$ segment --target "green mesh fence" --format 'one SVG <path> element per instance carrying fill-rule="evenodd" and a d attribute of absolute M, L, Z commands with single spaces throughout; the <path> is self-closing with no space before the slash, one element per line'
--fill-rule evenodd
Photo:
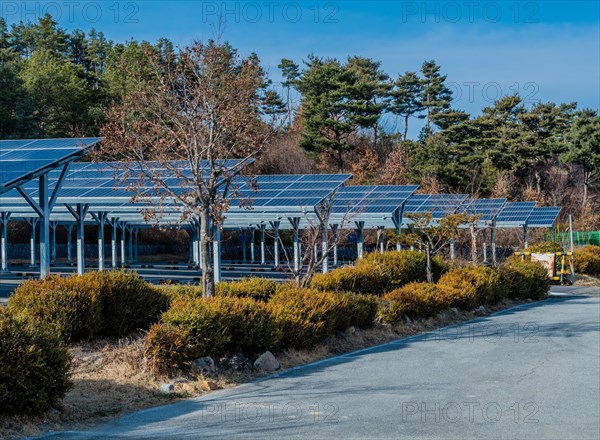
<path fill-rule="evenodd" d="M 586 245 L 590 244 L 595 245 L 600 245 L 600 231 L 574 231 L 573 233 L 574 245 Z M 556 233 L 555 241 L 560 242 L 569 242 L 569 232 L 563 233 Z M 551 241 L 552 238 L 550 233 L 545 233 L 544 236 L 545 241 Z"/>

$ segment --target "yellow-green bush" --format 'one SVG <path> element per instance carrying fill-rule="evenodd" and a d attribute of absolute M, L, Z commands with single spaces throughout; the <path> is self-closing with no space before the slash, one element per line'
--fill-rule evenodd
<path fill-rule="evenodd" d="M 336 327 L 343 329 L 352 326 L 356 326 L 360 328 L 367 328 L 373 325 L 378 312 L 378 298 L 373 295 L 366 295 L 349 292 L 338 293 L 348 298 L 348 302 L 346 310 L 342 312 Z"/>
<path fill-rule="evenodd" d="M 508 295 L 508 291 L 509 287 L 504 278 L 493 268 L 481 266 L 454 269 L 444 274 L 438 282 L 438 286 L 450 307 L 457 307 L 469 310 L 483 304 L 495 304 Z"/>
<path fill-rule="evenodd" d="M 357 261 L 357 267 L 367 266 L 377 268 L 381 274 L 383 274 L 388 283 L 385 287 L 385 291 L 389 291 L 405 285 L 412 282 L 423 282 L 427 280 L 427 274 L 426 270 L 427 258 L 426 254 L 415 251 L 404 250 L 398 251 L 386 252 L 382 254 L 376 252 L 368 254 L 362 259 Z M 434 281 L 437 281 L 442 274 L 447 270 L 447 265 L 440 257 L 433 257 L 432 262 Z"/>
<path fill-rule="evenodd" d="M 386 252 L 382 254 L 376 252 L 368 254 L 362 259 L 357 260 L 354 267 L 346 267 L 337 269 L 325 274 L 319 274 L 314 276 L 311 287 L 323 291 L 352 291 L 358 293 L 380 295 L 412 282 L 421 282 L 426 281 L 426 255 L 417 251 L 400 251 Z M 432 261 L 434 280 L 438 280 L 441 275 L 447 270 L 447 266 L 441 258 L 435 256 Z"/>
<path fill-rule="evenodd" d="M 41 322 L 58 331 L 66 341 L 98 337 L 115 337 L 124 335 L 136 329 L 147 329 L 168 306 L 168 295 L 140 279 L 136 273 L 120 271 L 89 272 L 81 276 L 75 275 L 67 277 L 51 277 L 41 280 L 30 280 L 18 287 L 9 299 L 8 307 L 15 315 Z"/>
<path fill-rule="evenodd" d="M 176 298 L 183 297 L 202 297 L 202 286 L 194 284 L 176 284 L 172 285 L 161 285 L 157 287 L 172 300 Z"/>
<path fill-rule="evenodd" d="M 374 294 L 378 295 L 384 292 L 389 286 L 389 280 L 386 274 L 382 273 L 378 267 L 370 264 L 363 264 L 352 267 L 344 267 L 336 269 L 324 274 L 316 274 L 312 279 L 311 288 L 322 291 L 349 291 L 366 294 Z"/>
<path fill-rule="evenodd" d="M 139 329 L 147 329 L 168 306 L 168 297 L 152 285 L 144 281 L 135 272 L 113 271 L 100 273 L 101 287 L 99 297 L 101 304 L 101 320 L 102 324 L 101 335 L 105 337 L 118 337 Z"/>
<path fill-rule="evenodd" d="M 0 408 L 3 413 L 26 413 L 31 414 L 41 412 L 56 404 L 64 395 L 71 385 L 69 373 L 70 358 L 58 335 L 52 331 L 39 324 L 21 320 L 13 316 L 0 308 Z"/>
<path fill-rule="evenodd" d="M 217 296 L 248 297 L 262 301 L 268 301 L 271 296 L 273 296 L 278 288 L 279 284 L 275 281 L 264 278 L 255 277 L 251 277 L 239 281 L 225 282 L 218 283 L 215 290 Z"/>
<path fill-rule="evenodd" d="M 476 307 L 480 304 L 480 300 L 478 291 L 476 287 L 472 282 L 472 278 L 462 272 L 453 270 L 445 274 L 440 280 L 437 285 L 439 292 L 439 299 L 440 303 L 449 308 L 455 307 L 465 310 L 470 310 Z"/>
<path fill-rule="evenodd" d="M 559 243 L 553 242 L 541 242 L 533 244 L 526 249 L 527 252 L 538 253 L 550 253 L 563 252 L 563 247 Z"/>
<path fill-rule="evenodd" d="M 224 297 L 203 298 L 199 297 L 181 297 L 173 300 L 170 308 L 162 316 L 162 324 L 153 326 L 148 335 L 148 349 L 150 354 L 164 364 L 175 366 L 202 356 L 214 356 L 229 350 L 240 350 L 246 352 L 253 352 L 265 349 L 271 349 L 279 344 L 282 334 L 280 325 L 273 317 L 267 304 L 250 298 Z"/>
<path fill-rule="evenodd" d="M 540 263 L 526 260 L 522 260 L 518 257 L 510 257 L 500 268 L 500 273 L 508 286 L 508 295 L 513 298 L 521 298 L 542 299 L 546 297 L 549 291 L 550 283 L 547 271 Z"/>
<path fill-rule="evenodd" d="M 288 289 L 278 291 L 271 299 L 268 304 L 273 315 L 280 325 L 283 332 L 282 342 L 285 346 L 295 348 L 306 348 L 310 347 L 331 333 L 339 326 L 345 324 L 345 315 L 348 311 L 350 301 L 348 297 L 339 293 L 325 292 L 309 289 Z"/>
<path fill-rule="evenodd" d="M 443 303 L 439 290 L 436 285 L 428 283 L 419 283 L 413 282 L 393 291 L 384 294 L 382 298 L 379 314 L 384 322 L 392 324 L 399 322 L 402 317 L 407 316 L 413 318 L 425 318 L 433 316 L 443 309 L 447 308 L 447 304 Z"/>
<path fill-rule="evenodd" d="M 575 252 L 574 259 L 574 267 L 576 273 L 587 274 L 600 274 L 600 246 L 588 245 Z"/>
<path fill-rule="evenodd" d="M 22 319 L 32 319 L 45 325 L 59 334 L 64 341 L 73 341 L 94 337 L 99 334 L 102 327 L 100 304 L 97 296 L 101 286 L 97 279 L 90 276 L 62 278 L 55 276 L 49 277 L 43 280 L 30 280 L 20 285 L 9 298 L 8 309 L 16 316 Z M 90 284 L 85 283 L 90 280 Z"/>

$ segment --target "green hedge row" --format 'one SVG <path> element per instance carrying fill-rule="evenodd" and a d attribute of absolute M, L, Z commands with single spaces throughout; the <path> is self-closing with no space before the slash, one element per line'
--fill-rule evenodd
<path fill-rule="evenodd" d="M 239 351 L 253 353 L 278 347 L 309 348 L 337 329 L 344 329 L 353 324 L 364 328 L 373 324 L 377 311 L 377 298 L 353 293 L 325 292 L 306 289 L 296 289 L 289 285 L 284 285 L 266 302 L 248 297 L 228 296 L 216 296 L 212 298 L 202 298 L 198 296 L 184 295 L 174 299 L 169 310 L 163 313 L 161 323 L 153 325 L 147 337 L 148 352 L 160 362 L 169 366 L 181 366 L 186 362 L 202 356 L 213 356 L 229 351 Z"/>
<path fill-rule="evenodd" d="M 574 266 L 576 273 L 585 274 L 596 275 L 600 274 L 600 246 L 588 245 L 575 252 L 574 261 Z"/>
<path fill-rule="evenodd" d="M 107 272 L 89 272 L 81 276 L 51 277 L 41 280 L 29 280 L 17 288 L 8 300 L 8 310 L 17 317 L 43 323 L 55 331 L 66 341 L 74 341 L 99 337 L 113 338 L 125 335 L 134 330 L 148 328 L 168 306 L 169 298 L 163 291 L 142 280 L 136 273 L 121 271 L 109 271 Z"/>
<path fill-rule="evenodd" d="M 326 274 L 317 274 L 311 283 L 314 289 L 325 291 L 353 291 L 358 293 L 380 295 L 413 282 L 423 282 L 427 280 L 426 267 L 426 255 L 415 251 L 401 251 L 397 252 L 372 253 L 357 261 L 355 266 L 336 269 Z M 440 257 L 434 257 L 432 263 L 434 280 L 438 280 L 447 269 L 447 264 Z"/>
<path fill-rule="evenodd" d="M 442 275 L 437 284 L 431 284 L 420 282 L 413 282 L 383 295 L 379 313 L 383 321 L 389 323 L 397 323 L 405 316 L 412 318 L 425 318 L 433 316 L 445 309 L 456 308 L 471 310 L 482 305 L 492 305 L 501 301 L 505 298 L 521 298 L 542 299 L 546 297 L 550 284 L 546 270 L 541 264 L 517 258 L 511 258 L 498 269 L 480 266 L 454 269 Z"/>
<path fill-rule="evenodd" d="M 0 307 L 0 413 L 24 413 L 31 414 L 43 411 L 55 404 L 62 398 L 71 385 L 69 373 L 70 359 L 67 351 L 60 338 L 56 333 L 37 323 L 16 318 Z"/>
<path fill-rule="evenodd" d="M 7 311 L 0 313 L 0 402 L 9 412 L 39 411 L 55 403 L 69 387 L 68 368 L 69 358 L 62 342 L 98 337 L 112 337 L 124 335 L 133 330 L 150 328 L 147 337 L 148 353 L 161 363 L 171 366 L 181 366 L 198 357 L 240 351 L 250 354 L 272 348 L 309 348 L 334 332 L 353 325 L 363 328 L 372 325 L 378 313 L 384 322 L 395 323 L 404 317 L 423 318 L 434 316 L 442 310 L 452 307 L 470 310 L 479 305 L 496 303 L 504 298 L 544 298 L 550 285 L 545 270 L 540 264 L 513 257 L 498 269 L 479 267 L 448 270 L 443 261 L 435 259 L 436 284 L 425 284 L 425 255 L 405 251 L 369 255 L 353 268 L 343 268 L 315 278 L 311 289 L 297 289 L 291 285 L 258 278 L 218 284 L 215 298 L 204 299 L 198 286 L 154 287 L 129 272 L 95 272 L 64 278 L 52 277 L 39 281 L 28 281 L 18 288 L 9 300 Z"/>

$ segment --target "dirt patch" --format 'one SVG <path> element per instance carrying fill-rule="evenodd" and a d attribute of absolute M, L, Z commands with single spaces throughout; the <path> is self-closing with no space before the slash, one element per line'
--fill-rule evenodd
<path fill-rule="evenodd" d="M 66 395 L 60 406 L 40 416 L 28 416 L 10 417 L 0 415 L 0 438 L 5 439 L 39 435 L 44 432 L 53 431 L 83 429 L 99 423 L 113 419 L 133 411 L 202 395 L 208 392 L 204 377 L 185 372 L 171 372 L 170 376 L 158 373 L 145 356 L 142 334 L 118 341 L 98 341 L 70 345 L 69 349 L 72 356 L 72 378 L 74 386 Z M 275 353 L 283 369 L 299 366 L 335 355 L 430 331 L 443 326 L 471 319 L 480 315 L 485 315 L 525 302 L 507 300 L 498 305 L 487 307 L 484 313 L 478 314 L 456 310 L 443 312 L 435 318 L 425 320 L 405 321 L 393 326 L 381 324 L 369 329 L 350 328 L 329 337 L 311 350 L 288 350 Z M 209 378 L 220 388 L 228 388 L 256 379 L 260 374 L 227 371 L 220 373 L 218 378 Z M 161 393 L 161 386 L 168 383 L 174 385 L 174 391 L 168 394 Z"/>
<path fill-rule="evenodd" d="M 577 274 L 576 277 L 575 286 L 586 287 L 600 287 L 600 275 L 593 275 Z"/>

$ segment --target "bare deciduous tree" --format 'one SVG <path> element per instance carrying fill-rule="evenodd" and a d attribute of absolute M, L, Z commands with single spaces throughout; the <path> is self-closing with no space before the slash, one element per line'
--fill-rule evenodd
<path fill-rule="evenodd" d="M 431 213 L 427 212 L 425 213 L 415 213 L 407 214 L 406 217 L 412 221 L 412 230 L 402 235 L 401 240 L 406 244 L 412 246 L 418 246 L 425 249 L 427 257 L 427 282 L 433 283 L 432 257 L 436 254 L 453 239 L 457 237 L 459 225 L 463 223 L 468 219 L 465 213 L 455 214 L 450 214 L 439 220 L 435 219 Z"/>
<path fill-rule="evenodd" d="M 236 177 L 262 148 L 271 132 L 265 124 L 261 114 L 266 76 L 256 56 L 241 58 L 231 46 L 210 41 L 206 44 L 197 41 L 182 50 L 160 53 L 148 48 L 137 66 L 123 65 L 131 84 L 123 99 L 109 110 L 109 121 L 103 129 L 104 142 L 101 149 L 96 152 L 96 160 L 117 159 L 121 161 L 128 177 L 135 181 L 138 199 L 150 195 L 161 202 L 155 205 L 157 216 L 164 203 L 176 203 L 183 208 L 182 221 L 191 216 L 199 219 L 200 227 L 203 295 L 211 297 L 214 293 L 214 274 L 209 251 L 215 230 L 222 225 L 223 217 L 236 193 Z"/>

